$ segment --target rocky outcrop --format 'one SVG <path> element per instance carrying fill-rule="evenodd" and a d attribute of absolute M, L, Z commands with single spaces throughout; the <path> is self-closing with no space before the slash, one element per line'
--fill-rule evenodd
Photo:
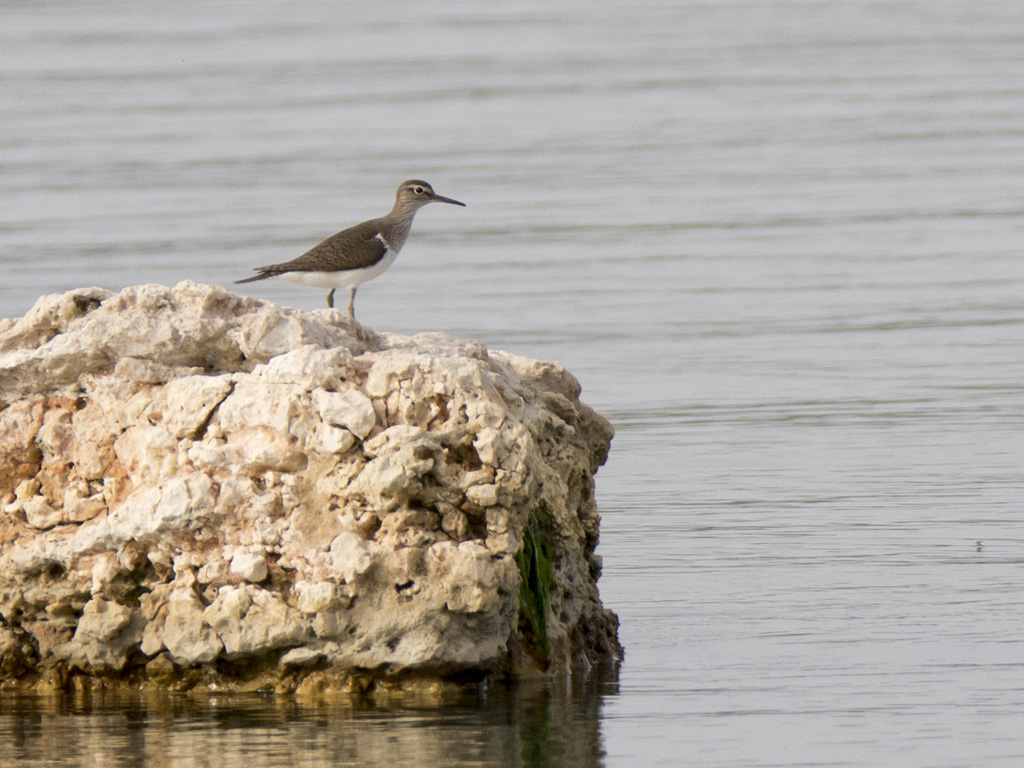
<path fill-rule="evenodd" d="M 559 365 L 526 359 L 437 333 L 407 337 L 375 333 L 332 310 L 300 312 L 187 281 L 173 288 L 139 285 L 115 295 L 96 288 L 43 297 L 23 319 L 0 321 L 0 677 L 5 684 L 64 686 L 82 680 L 175 687 L 376 690 L 614 665 L 620 656 L 615 615 L 601 607 L 596 585 L 600 570 L 593 475 L 606 457 L 613 430 L 579 399 L 579 383 Z"/>

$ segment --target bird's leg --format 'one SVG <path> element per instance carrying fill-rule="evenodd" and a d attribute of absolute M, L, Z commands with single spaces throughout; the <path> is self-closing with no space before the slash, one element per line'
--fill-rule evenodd
<path fill-rule="evenodd" d="M 327 296 L 327 304 L 328 308 L 333 308 L 334 304 L 333 303 L 333 298 L 335 290 L 332 288 Z"/>
<path fill-rule="evenodd" d="M 348 316 L 354 320 L 354 301 L 356 293 L 357 286 L 353 286 L 350 290 L 350 296 L 348 304 Z"/>

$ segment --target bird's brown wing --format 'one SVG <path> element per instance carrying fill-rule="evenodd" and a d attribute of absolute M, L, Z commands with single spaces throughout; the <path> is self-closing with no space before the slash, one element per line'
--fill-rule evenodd
<path fill-rule="evenodd" d="M 336 271 L 365 268 L 371 266 L 381 260 L 387 252 L 387 246 L 376 236 L 380 228 L 377 220 L 371 220 L 336 233 L 297 258 L 286 262 L 259 267 L 259 274 L 238 282 L 248 282 L 289 272 Z"/>

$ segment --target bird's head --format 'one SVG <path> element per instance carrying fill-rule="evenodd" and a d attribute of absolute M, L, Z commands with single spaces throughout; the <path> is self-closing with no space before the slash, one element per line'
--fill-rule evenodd
<path fill-rule="evenodd" d="M 447 203 L 462 206 L 466 206 L 462 202 L 436 194 L 430 184 L 421 180 L 414 179 L 403 182 L 399 187 L 396 194 L 396 208 L 406 210 L 410 209 L 414 210 L 429 203 L 436 202 Z"/>

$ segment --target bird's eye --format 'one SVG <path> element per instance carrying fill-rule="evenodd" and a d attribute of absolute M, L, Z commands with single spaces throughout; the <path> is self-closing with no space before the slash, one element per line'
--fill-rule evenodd
<path fill-rule="evenodd" d="M 415 186 L 413 189 L 416 194 L 423 194 L 424 192 L 424 188 L 420 186 Z"/>

